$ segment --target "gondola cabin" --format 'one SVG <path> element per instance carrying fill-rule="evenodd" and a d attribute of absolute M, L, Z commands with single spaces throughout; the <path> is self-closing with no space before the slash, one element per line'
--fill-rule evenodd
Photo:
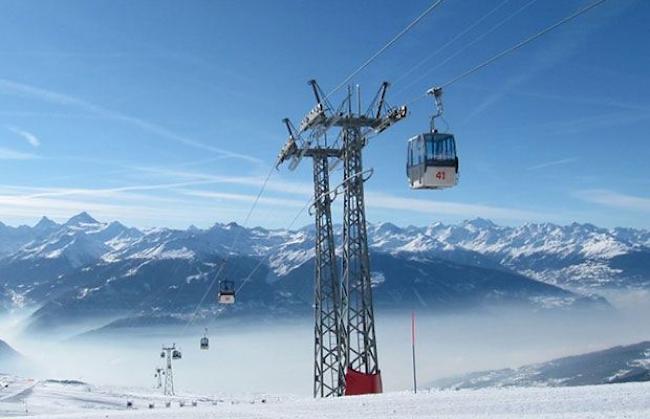
<path fill-rule="evenodd" d="M 202 337 L 200 340 L 200 349 L 203 350 L 208 350 L 209 348 L 209 341 L 207 337 Z"/>
<path fill-rule="evenodd" d="M 182 359 L 182 355 L 180 350 L 174 349 L 172 352 L 172 359 L 178 360 Z"/>
<path fill-rule="evenodd" d="M 200 349 L 203 350 L 208 350 L 209 348 L 209 340 L 207 336 L 207 329 L 206 327 L 204 335 L 200 340 Z"/>
<path fill-rule="evenodd" d="M 220 282 L 220 285 L 218 295 L 218 302 L 221 304 L 235 304 L 235 292 L 234 281 L 225 280 Z"/>
<path fill-rule="evenodd" d="M 459 163 L 456 151 L 455 139 L 452 134 L 435 131 L 418 135 L 408 140 L 407 173 L 411 189 L 440 189 L 453 187 L 457 185 Z"/>

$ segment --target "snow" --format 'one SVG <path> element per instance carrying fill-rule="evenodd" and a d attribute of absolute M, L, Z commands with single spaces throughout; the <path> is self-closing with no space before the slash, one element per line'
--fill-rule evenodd
<path fill-rule="evenodd" d="M 184 246 L 178 249 L 167 249 L 165 245 L 163 244 L 156 247 L 148 249 L 144 251 L 133 254 L 128 258 L 133 259 L 192 259 L 196 256 L 194 252 L 188 249 Z"/>
<path fill-rule="evenodd" d="M 549 309 L 565 307 L 569 307 L 575 302 L 575 298 L 571 297 L 545 297 L 541 296 L 539 297 L 531 297 L 530 300 L 534 302 L 538 306 L 542 308 Z"/>
<path fill-rule="evenodd" d="M 571 265 L 561 269 L 529 270 L 522 270 L 520 273 L 540 281 L 556 285 L 563 285 L 572 288 L 586 290 L 590 288 L 597 288 L 601 286 L 615 285 L 617 281 L 616 277 L 624 272 L 622 270 L 612 268 L 605 262 L 588 260 L 584 262 Z"/>
<path fill-rule="evenodd" d="M 372 273 L 371 271 L 371 287 L 375 287 L 384 283 L 386 279 L 384 273 L 382 272 L 377 271 L 373 271 Z"/>
<path fill-rule="evenodd" d="M 422 391 L 417 394 L 400 392 L 332 399 L 297 398 L 292 396 L 245 395 L 239 397 L 227 396 L 200 396 L 186 394 L 168 399 L 155 390 L 104 387 L 76 382 L 61 382 L 8 379 L 9 386 L 0 390 L 0 415 L 23 415 L 26 408 L 32 417 L 92 419 L 105 418 L 175 418 L 184 419 L 217 418 L 240 419 L 246 418 L 275 419 L 285 418 L 304 419 L 336 418 L 345 417 L 358 419 L 455 418 L 508 418 L 512 419 L 541 418 L 585 419 L 590 418 L 650 418 L 650 382 L 577 387 L 533 388 L 507 388 L 474 390 Z M 126 409 L 126 400 L 133 401 L 133 409 Z M 171 407 L 164 407 L 167 400 L 172 402 Z M 181 400 L 185 402 L 185 407 L 178 406 Z M 153 409 L 148 408 L 149 403 L 155 404 Z M 197 407 L 192 406 L 191 401 L 196 401 Z"/>
<path fill-rule="evenodd" d="M 8 290 L 9 293 L 11 298 L 12 306 L 13 307 L 19 309 L 23 308 L 24 307 L 26 302 L 25 300 L 25 296 L 22 294 L 18 293 L 13 290 Z"/>
<path fill-rule="evenodd" d="M 140 264 L 139 265 L 128 270 L 123 276 L 124 277 L 128 277 L 135 276 L 142 267 L 150 263 L 152 261 L 150 260 L 146 260 Z"/>

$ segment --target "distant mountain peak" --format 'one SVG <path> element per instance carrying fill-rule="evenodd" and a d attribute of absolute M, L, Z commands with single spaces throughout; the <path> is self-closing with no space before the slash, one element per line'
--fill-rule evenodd
<path fill-rule="evenodd" d="M 85 211 L 82 212 L 70 218 L 66 223 L 66 225 L 70 225 L 91 224 L 98 224 L 100 223 L 96 220 Z"/>
<path fill-rule="evenodd" d="M 20 353 L 18 352 L 13 348 L 6 342 L 0 339 L 0 359 L 5 359 L 3 360 L 11 359 L 20 358 Z"/>
<path fill-rule="evenodd" d="M 465 225 L 469 225 L 473 226 L 477 228 L 484 228 L 482 229 L 496 227 L 496 223 L 495 225 L 491 220 L 482 218 L 478 217 L 470 220 L 466 220 L 462 223 Z"/>
<path fill-rule="evenodd" d="M 401 229 L 396 225 L 390 222 L 382 222 L 378 224 L 376 224 L 376 228 L 377 232 L 384 233 L 395 233 L 401 231 Z"/>
<path fill-rule="evenodd" d="M 45 216 L 43 216 L 38 222 L 38 223 L 34 225 L 34 228 L 38 230 L 43 230 L 58 226 L 60 224 L 58 224 L 52 220 Z"/>

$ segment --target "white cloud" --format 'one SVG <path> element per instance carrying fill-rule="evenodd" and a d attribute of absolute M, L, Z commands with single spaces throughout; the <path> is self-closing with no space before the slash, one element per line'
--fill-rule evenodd
<path fill-rule="evenodd" d="M 81 99 L 52 91 L 5 79 L 0 79 L 0 93 L 11 94 L 30 97 L 57 104 L 67 106 L 75 106 L 93 114 L 106 118 L 111 119 L 129 124 L 160 137 L 206 151 L 214 152 L 223 156 L 247 161 L 256 164 L 262 163 L 260 159 L 249 155 L 234 152 L 202 143 L 178 134 L 156 124 L 93 104 Z"/>
<path fill-rule="evenodd" d="M 527 168 L 527 170 L 537 170 L 555 166 L 571 163 L 576 161 L 579 159 L 576 157 L 571 157 L 573 158 L 568 158 L 557 160 L 541 163 Z"/>
<path fill-rule="evenodd" d="M 207 184 L 216 182 L 210 181 L 193 181 L 189 182 L 180 182 L 160 184 L 153 184 L 133 185 L 110 188 L 36 188 L 37 192 L 22 196 L 28 198 L 60 197 L 67 196 L 83 196 L 106 197 L 116 197 L 125 192 L 166 190 L 183 187 Z"/>
<path fill-rule="evenodd" d="M 19 222 L 33 221 L 45 215 L 55 219 L 64 220 L 81 211 L 88 211 L 99 219 L 112 220 L 117 220 L 145 227 L 164 226 L 179 226 L 203 223 L 207 225 L 218 219 L 223 220 L 236 220 L 241 213 L 241 208 L 225 208 L 215 205 L 205 205 L 188 210 L 191 202 L 177 200 L 166 204 L 154 203 L 144 197 L 129 203 L 112 198 L 105 201 L 94 199 L 75 200 L 71 199 L 43 198 L 30 198 L 22 196 L 8 195 L 0 195 L 0 217 L 5 221 L 15 220 Z"/>
<path fill-rule="evenodd" d="M 483 217 L 498 220 L 515 220 L 519 221 L 546 220 L 553 218 L 548 214 L 537 212 L 505 207 L 500 207 L 477 204 L 471 204 L 456 202 L 440 201 L 432 199 L 405 198 L 387 194 L 366 192 L 366 200 L 370 206 L 377 208 L 389 209 L 421 213 L 435 215 L 445 215 L 470 218 L 475 217 Z"/>
<path fill-rule="evenodd" d="M 8 130 L 19 136 L 33 147 L 38 147 L 41 143 L 40 139 L 34 134 L 25 130 L 12 126 L 7 126 Z"/>
<path fill-rule="evenodd" d="M 195 190 L 180 190 L 179 192 L 186 195 L 201 198 L 211 199 L 223 201 L 231 201 L 253 203 L 257 198 L 255 195 L 227 193 Z M 291 199 L 270 197 L 260 197 L 258 201 L 260 205 L 278 206 L 283 207 L 298 208 L 302 208 L 306 206 L 308 202 L 295 199 Z"/>
<path fill-rule="evenodd" d="M 0 148 L 0 160 L 27 160 L 39 158 L 39 156 L 33 154 L 21 152 L 9 149 L 4 148 Z"/>
<path fill-rule="evenodd" d="M 627 210 L 646 212 L 650 213 L 650 198 L 634 196 L 603 189 L 595 189 L 591 190 L 583 190 L 575 193 L 576 196 L 585 201 L 608 207 Z"/>
<path fill-rule="evenodd" d="M 260 187 L 263 185 L 265 178 L 261 176 L 240 176 L 218 175 L 192 171 L 174 170 L 151 167 L 132 167 L 133 170 L 149 173 L 172 178 L 182 178 L 198 180 L 202 180 L 208 183 L 216 183 L 229 184 L 253 187 Z M 288 194 L 292 194 L 304 196 L 313 193 L 313 184 L 302 181 L 288 181 L 271 177 L 266 186 L 266 191 L 273 191 Z"/>

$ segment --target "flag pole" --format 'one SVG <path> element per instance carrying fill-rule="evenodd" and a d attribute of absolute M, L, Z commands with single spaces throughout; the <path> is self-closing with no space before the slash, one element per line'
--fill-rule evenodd
<path fill-rule="evenodd" d="M 414 393 L 417 393 L 417 388 L 416 367 L 416 357 L 415 346 L 416 340 L 415 335 L 416 337 L 415 330 L 415 313 L 413 310 L 411 318 L 411 324 L 412 356 L 413 378 L 413 385 Z"/>

